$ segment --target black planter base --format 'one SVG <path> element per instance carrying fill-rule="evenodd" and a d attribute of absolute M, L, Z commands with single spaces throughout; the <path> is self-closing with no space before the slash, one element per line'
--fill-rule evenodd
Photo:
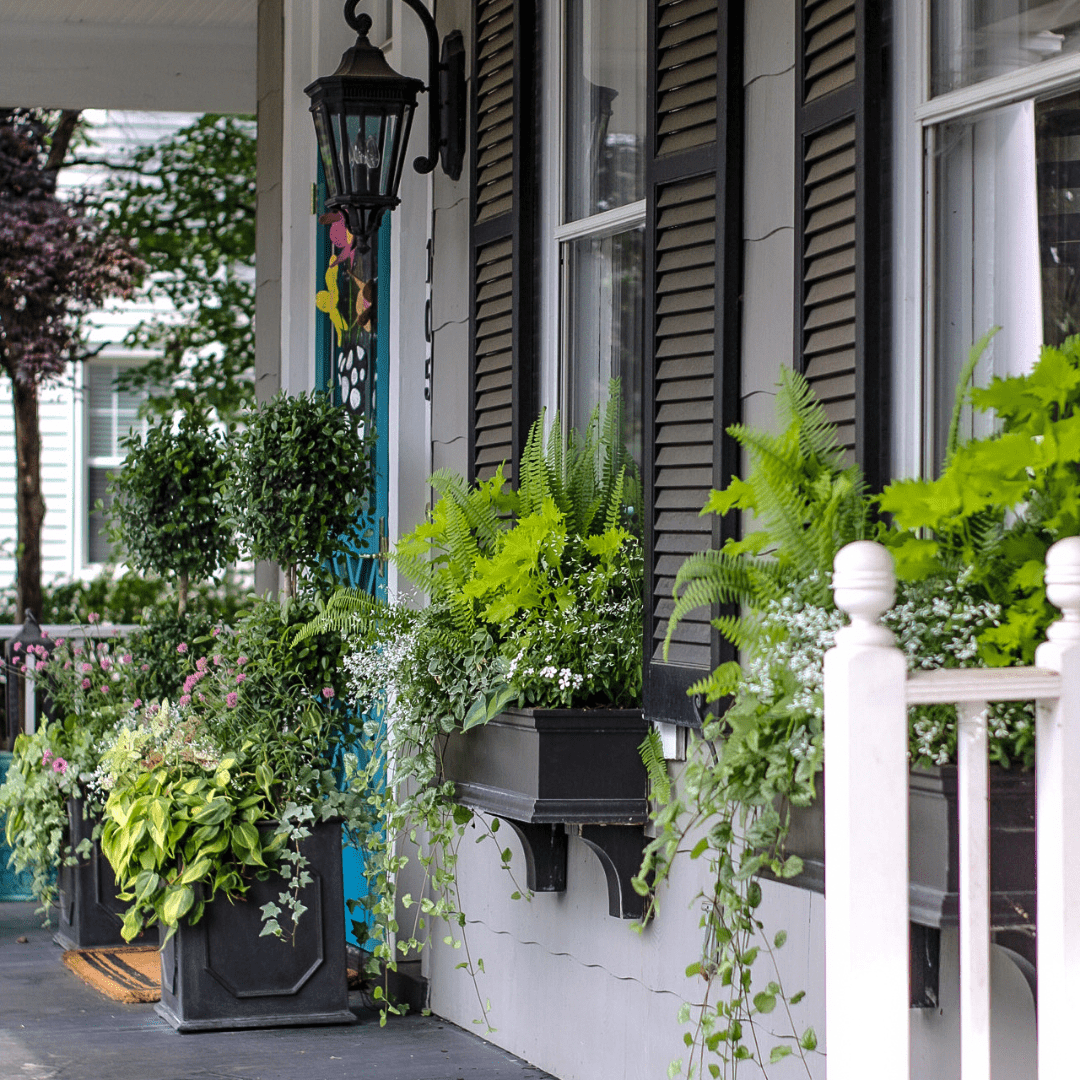
<path fill-rule="evenodd" d="M 313 880 L 300 894 L 306 909 L 296 927 L 295 942 L 289 924 L 283 919 L 286 937 L 262 936 L 261 906 L 275 901 L 285 884 L 280 877 L 254 883 L 244 900 L 233 903 L 219 897 L 207 906 L 202 919 L 195 926 L 183 923 L 161 950 L 162 993 L 155 1011 L 179 1032 L 353 1023 L 356 1018 L 348 1004 L 340 824 L 320 824 L 303 845 Z"/>
<path fill-rule="evenodd" d="M 90 856 L 76 865 L 61 867 L 58 876 L 59 908 L 58 929 L 53 939 L 65 949 L 121 947 L 139 943 L 142 935 L 133 942 L 125 942 L 121 934 L 122 916 L 129 904 L 116 898 L 117 887 L 111 866 L 102 854 L 98 843 L 94 842 Z M 81 800 L 68 800 L 69 835 L 72 848 L 76 849 L 83 839 L 91 838 L 95 824 L 94 819 L 83 819 L 83 804 Z"/>
<path fill-rule="evenodd" d="M 309 1013 L 299 1017 L 295 1014 L 267 1015 L 256 1017 L 237 1017 L 222 1019 L 184 1020 L 162 1002 L 155 1004 L 155 1012 L 165 1020 L 175 1030 L 183 1034 L 211 1031 L 255 1029 L 278 1027 L 313 1026 L 356 1023 L 357 1016 L 348 1010 L 325 1013 Z"/>

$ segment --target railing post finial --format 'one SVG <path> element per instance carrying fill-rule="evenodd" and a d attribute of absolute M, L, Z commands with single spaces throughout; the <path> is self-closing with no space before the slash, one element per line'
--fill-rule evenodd
<path fill-rule="evenodd" d="M 852 623 L 837 633 L 836 644 L 848 646 L 857 645 L 890 646 L 895 644 L 894 635 L 879 621 L 894 603 L 896 582 L 891 554 L 881 545 L 872 541 L 857 541 L 847 545 L 838 552 L 834 560 L 833 587 L 835 604 L 850 617 Z"/>
<path fill-rule="evenodd" d="M 1057 642 L 1080 642 L 1080 537 L 1069 537 L 1056 542 L 1048 551 L 1046 557 L 1045 582 L 1048 600 L 1062 612 L 1062 618 L 1051 625 L 1048 631 L 1048 639 Z"/>

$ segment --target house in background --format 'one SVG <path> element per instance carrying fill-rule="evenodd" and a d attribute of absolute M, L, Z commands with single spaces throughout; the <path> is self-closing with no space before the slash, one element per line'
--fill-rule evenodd
<path fill-rule="evenodd" d="M 85 578 L 95 576 L 111 558 L 111 544 L 102 532 L 101 515 L 92 513 L 98 499 L 107 499 L 107 472 L 118 468 L 124 456 L 120 441 L 130 430 L 146 427 L 137 414 L 145 396 L 141 392 L 119 391 L 114 382 L 120 372 L 150 358 L 152 354 L 123 345 L 125 335 L 141 321 L 168 313 L 167 306 L 145 302 L 114 302 L 89 317 L 88 348 L 94 354 L 87 363 L 70 366 L 65 378 L 42 392 L 40 406 L 42 437 L 42 482 L 47 511 L 42 530 L 42 567 L 44 583 L 57 578 Z M 192 114 L 88 111 L 85 118 L 92 131 L 93 147 L 87 152 L 114 161 L 131 148 L 160 140 L 194 119 Z M 0 588 L 12 584 L 15 576 L 16 501 L 14 420 L 8 381 L 0 382 Z M 104 168 L 73 166 L 60 172 L 60 190 L 92 187 L 107 175 Z"/>
<path fill-rule="evenodd" d="M 470 77 L 469 156 L 461 180 L 406 171 L 388 234 L 389 279 L 378 282 L 389 344 L 384 472 L 390 542 L 423 519 L 431 470 L 449 466 L 476 478 L 517 457 L 529 424 L 543 406 L 581 416 L 613 373 L 623 377 L 645 480 L 646 576 L 645 713 L 661 727 L 674 775 L 696 713 L 684 690 L 722 655 L 706 615 L 685 622 L 667 661 L 660 652 L 674 572 L 685 554 L 721 542 L 720 526 L 695 511 L 740 465 L 723 428 L 735 419 L 766 426 L 780 366 L 804 372 L 871 480 L 931 472 L 940 458 L 957 372 L 968 345 L 994 323 L 1003 325 L 981 376 L 1030 368 L 1041 340 L 1056 340 L 1079 325 L 1075 273 L 1080 14 L 1069 3 L 1017 0 L 988 5 L 939 0 L 440 0 L 439 32 L 464 31 Z M 308 391 L 326 376 L 312 294 L 320 272 L 312 190 L 317 178 L 315 141 L 303 87 L 334 68 L 351 39 L 337 0 L 81 0 L 0 0 L 0 100 L 10 104 L 250 112 L 259 104 L 257 393 Z M 463 845 L 459 869 L 472 949 L 486 960 L 481 993 L 492 1001 L 493 1041 L 565 1080 L 655 1080 L 682 1051 L 678 1006 L 700 992 L 684 968 L 700 954 L 697 903 L 704 867 L 685 863 L 673 880 L 660 917 L 639 936 L 609 913 L 608 877 L 592 846 L 569 828 L 566 889 L 517 903 L 486 845 Z M 762 916 L 770 930 L 787 929 L 783 983 L 808 991 L 794 1020 L 823 1036 L 808 1065 L 815 1078 L 827 1074 L 822 895 L 765 881 Z M 1002 945 L 993 952 L 994 1078 L 1033 1078 L 1035 1033 L 1032 987 Z M 913 1077 L 958 1078 L 957 931 L 940 929 L 939 1004 L 911 1013 Z M 396 71 L 426 73 L 426 42 L 411 11 L 383 0 L 366 6 Z M 469 1028 L 477 1014 L 473 985 L 438 944 L 423 959 L 433 1011 Z M 422 101 L 413 128 L 418 140 L 427 127 Z M 790 1061 L 769 1075 L 796 1075 Z"/>

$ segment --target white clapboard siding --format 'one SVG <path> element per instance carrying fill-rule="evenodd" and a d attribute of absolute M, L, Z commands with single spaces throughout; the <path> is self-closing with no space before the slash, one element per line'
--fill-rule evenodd
<path fill-rule="evenodd" d="M 42 532 L 42 560 L 43 580 L 48 581 L 57 576 L 71 576 L 75 571 L 76 563 L 73 539 L 76 448 L 74 444 L 75 410 L 74 393 L 68 384 L 43 390 L 39 406 L 42 446 L 41 472 L 46 511 Z M 0 539 L 4 544 L 4 555 L 0 559 L 0 586 L 10 585 L 15 575 L 14 553 L 17 534 L 16 496 L 16 461 L 13 414 L 10 385 L 6 379 L 0 380 Z"/>
<path fill-rule="evenodd" d="M 1036 700 L 1037 840 L 1038 1080 L 1076 1075 L 1075 1025 L 1080 1006 L 1080 820 L 1080 586 L 1080 536 L 1056 542 L 1046 554 L 1046 597 L 1063 613 L 1037 651 L 1035 667 L 906 672 L 906 658 L 880 620 L 893 602 L 896 584 L 890 554 L 868 540 L 848 545 L 835 557 L 833 585 L 837 607 L 852 617 L 824 659 L 824 726 L 828 784 L 825 791 L 827 1048 L 830 1080 L 862 1080 L 872 1057 L 874 1080 L 909 1080 L 907 707 L 914 704 L 956 703 L 959 707 L 958 757 L 960 1080 L 991 1080 L 990 904 L 986 702 Z"/>

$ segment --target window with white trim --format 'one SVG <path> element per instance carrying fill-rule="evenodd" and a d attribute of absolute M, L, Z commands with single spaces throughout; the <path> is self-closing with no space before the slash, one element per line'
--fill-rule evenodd
<path fill-rule="evenodd" d="M 119 363 L 87 362 L 84 372 L 84 399 L 86 442 L 86 519 L 87 524 L 86 563 L 95 564 L 107 562 L 111 554 L 111 543 L 103 532 L 105 519 L 93 509 L 100 498 L 107 512 L 112 500 L 108 490 L 108 473 L 119 469 L 126 454 L 120 441 L 133 430 L 144 435 L 148 424 L 139 417 L 139 409 L 146 399 L 145 391 L 119 390 L 115 380 L 127 366 Z"/>
<path fill-rule="evenodd" d="M 644 220 L 646 4 L 627 5 L 621 0 L 566 0 L 562 10 L 561 135 L 561 190 L 548 193 L 559 201 L 553 234 L 559 268 L 558 404 L 570 424 L 580 428 L 603 397 L 611 377 L 621 378 L 627 446 L 640 466 L 642 449 Z"/>
<path fill-rule="evenodd" d="M 1080 4 L 1041 0 L 931 0 L 923 24 L 898 0 L 894 7 L 902 33 L 897 61 L 898 143 L 896 239 L 898 258 L 896 373 L 910 408 L 921 402 L 921 471 L 932 474 L 940 466 L 959 374 L 971 345 L 993 326 L 1001 326 L 977 371 L 977 381 L 1028 371 L 1036 361 L 1041 343 L 1055 343 L 1080 330 Z M 963 418 L 965 436 L 986 434 L 992 418 L 968 414 Z M 922 304 L 910 302 L 921 277 Z M 910 453 L 900 469 L 915 471 Z M 912 229 L 918 213 L 924 228 Z"/>

